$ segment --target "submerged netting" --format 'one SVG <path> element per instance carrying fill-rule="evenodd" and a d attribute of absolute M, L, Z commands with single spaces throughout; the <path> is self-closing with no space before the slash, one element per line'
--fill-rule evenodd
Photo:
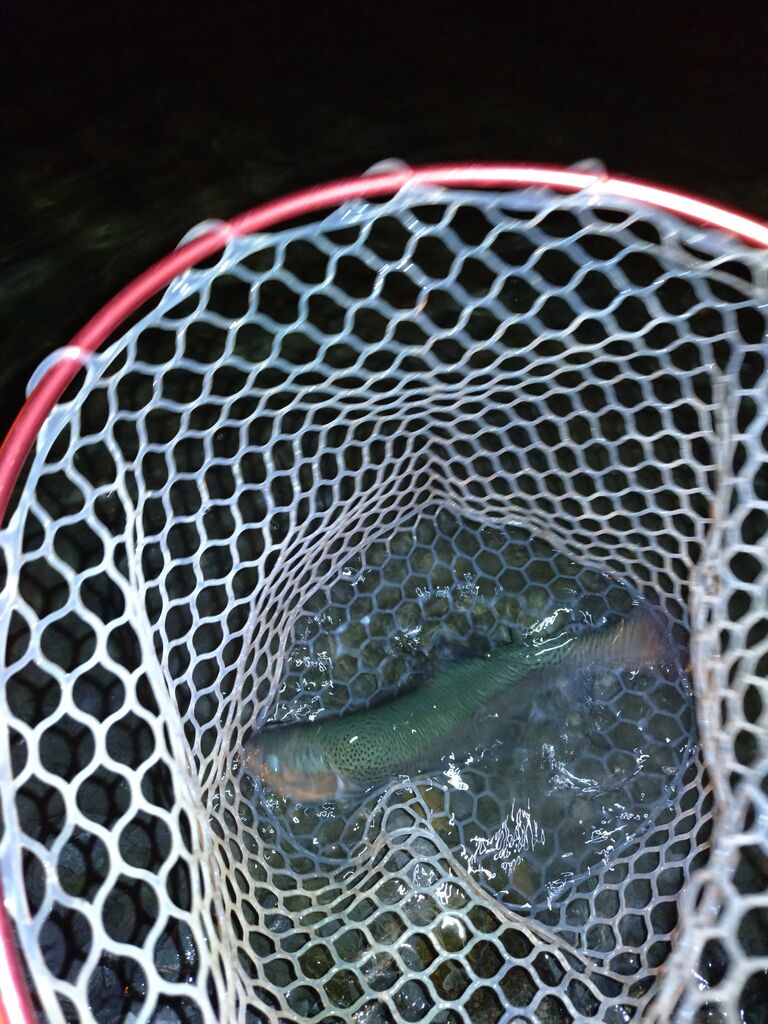
<path fill-rule="evenodd" d="M 643 205 L 589 191 L 564 196 L 540 189 L 482 192 L 409 187 L 384 202 L 350 202 L 320 222 L 231 240 L 213 266 L 186 271 L 127 333 L 94 358 L 45 423 L 13 516 L 1 537 L 7 581 L 2 600 L 2 882 L 36 998 L 47 1020 L 290 1022 L 702 1021 L 765 1020 L 768 979 L 768 746 L 765 729 L 767 520 L 766 254 Z M 254 727 L 373 708 L 469 649 L 477 653 L 570 624 L 626 617 L 641 603 L 670 638 L 666 663 L 630 671 L 620 664 L 587 680 L 559 682 L 505 708 L 505 741 L 474 761 L 391 782 L 351 803 L 300 803 L 274 794 L 241 765 Z"/>

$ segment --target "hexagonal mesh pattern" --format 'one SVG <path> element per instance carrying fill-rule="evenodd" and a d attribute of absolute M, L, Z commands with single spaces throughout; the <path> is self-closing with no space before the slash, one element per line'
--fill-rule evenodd
<path fill-rule="evenodd" d="M 321 222 L 232 241 L 215 266 L 187 271 L 138 323 L 95 359 L 47 421 L 2 549 L 8 581 L 3 596 L 2 881 L 40 1004 L 50 1021 L 428 1022 L 763 1020 L 768 959 L 765 706 L 768 477 L 764 255 L 658 212 L 613 199 L 525 190 L 497 194 L 409 188 L 385 203 L 351 203 Z M 504 749 L 465 767 L 393 782 L 353 804 L 298 804 L 272 794 L 240 767 L 253 725 L 349 712 L 395 694 L 464 649 L 481 650 L 571 622 L 626 614 L 644 600 L 675 640 L 669 664 L 550 687 L 510 710 Z"/>

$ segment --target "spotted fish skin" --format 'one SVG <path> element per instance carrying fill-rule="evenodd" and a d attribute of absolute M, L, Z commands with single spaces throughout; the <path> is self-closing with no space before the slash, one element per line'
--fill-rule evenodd
<path fill-rule="evenodd" d="M 279 795 L 306 802 L 342 798 L 380 785 L 399 775 L 416 775 L 436 768 L 447 752 L 459 757 L 471 751 L 472 724 L 488 704 L 506 693 L 516 707 L 525 706 L 546 676 L 586 669 L 599 671 L 615 667 L 632 669 L 659 661 L 666 644 L 655 619 L 640 605 L 627 618 L 596 628 L 571 627 L 555 635 L 500 646 L 486 656 L 443 665 L 432 678 L 405 694 L 375 706 L 317 722 L 266 727 L 244 751 L 243 765 Z"/>

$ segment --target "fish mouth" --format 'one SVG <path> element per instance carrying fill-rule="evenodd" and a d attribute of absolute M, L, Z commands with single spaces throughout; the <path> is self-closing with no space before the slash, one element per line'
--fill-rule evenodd
<path fill-rule="evenodd" d="M 321 768 L 311 771 L 297 766 L 287 757 L 283 757 L 273 752 L 267 752 L 257 745 L 248 750 L 242 761 L 244 767 L 252 775 L 258 777 L 266 788 L 278 795 L 299 802 L 311 803 L 326 800 L 339 800 L 357 791 L 350 781 L 332 770 Z"/>

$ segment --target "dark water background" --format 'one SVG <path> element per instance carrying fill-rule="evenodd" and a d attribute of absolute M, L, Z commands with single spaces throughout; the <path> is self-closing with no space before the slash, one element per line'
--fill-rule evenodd
<path fill-rule="evenodd" d="M 536 161 L 566 164 L 597 156 L 612 170 L 694 191 L 768 219 L 768 163 L 765 56 L 768 51 L 768 8 L 764 3 L 600 5 L 535 4 L 463 5 L 459 18 L 439 4 L 292 3 L 155 4 L 2 3 L 0 9 L 0 434 L 5 432 L 22 401 L 24 385 L 42 356 L 65 342 L 116 290 L 172 248 L 193 224 L 210 217 L 226 217 L 295 188 L 362 171 L 381 158 L 397 156 L 411 163 L 453 160 Z"/>

